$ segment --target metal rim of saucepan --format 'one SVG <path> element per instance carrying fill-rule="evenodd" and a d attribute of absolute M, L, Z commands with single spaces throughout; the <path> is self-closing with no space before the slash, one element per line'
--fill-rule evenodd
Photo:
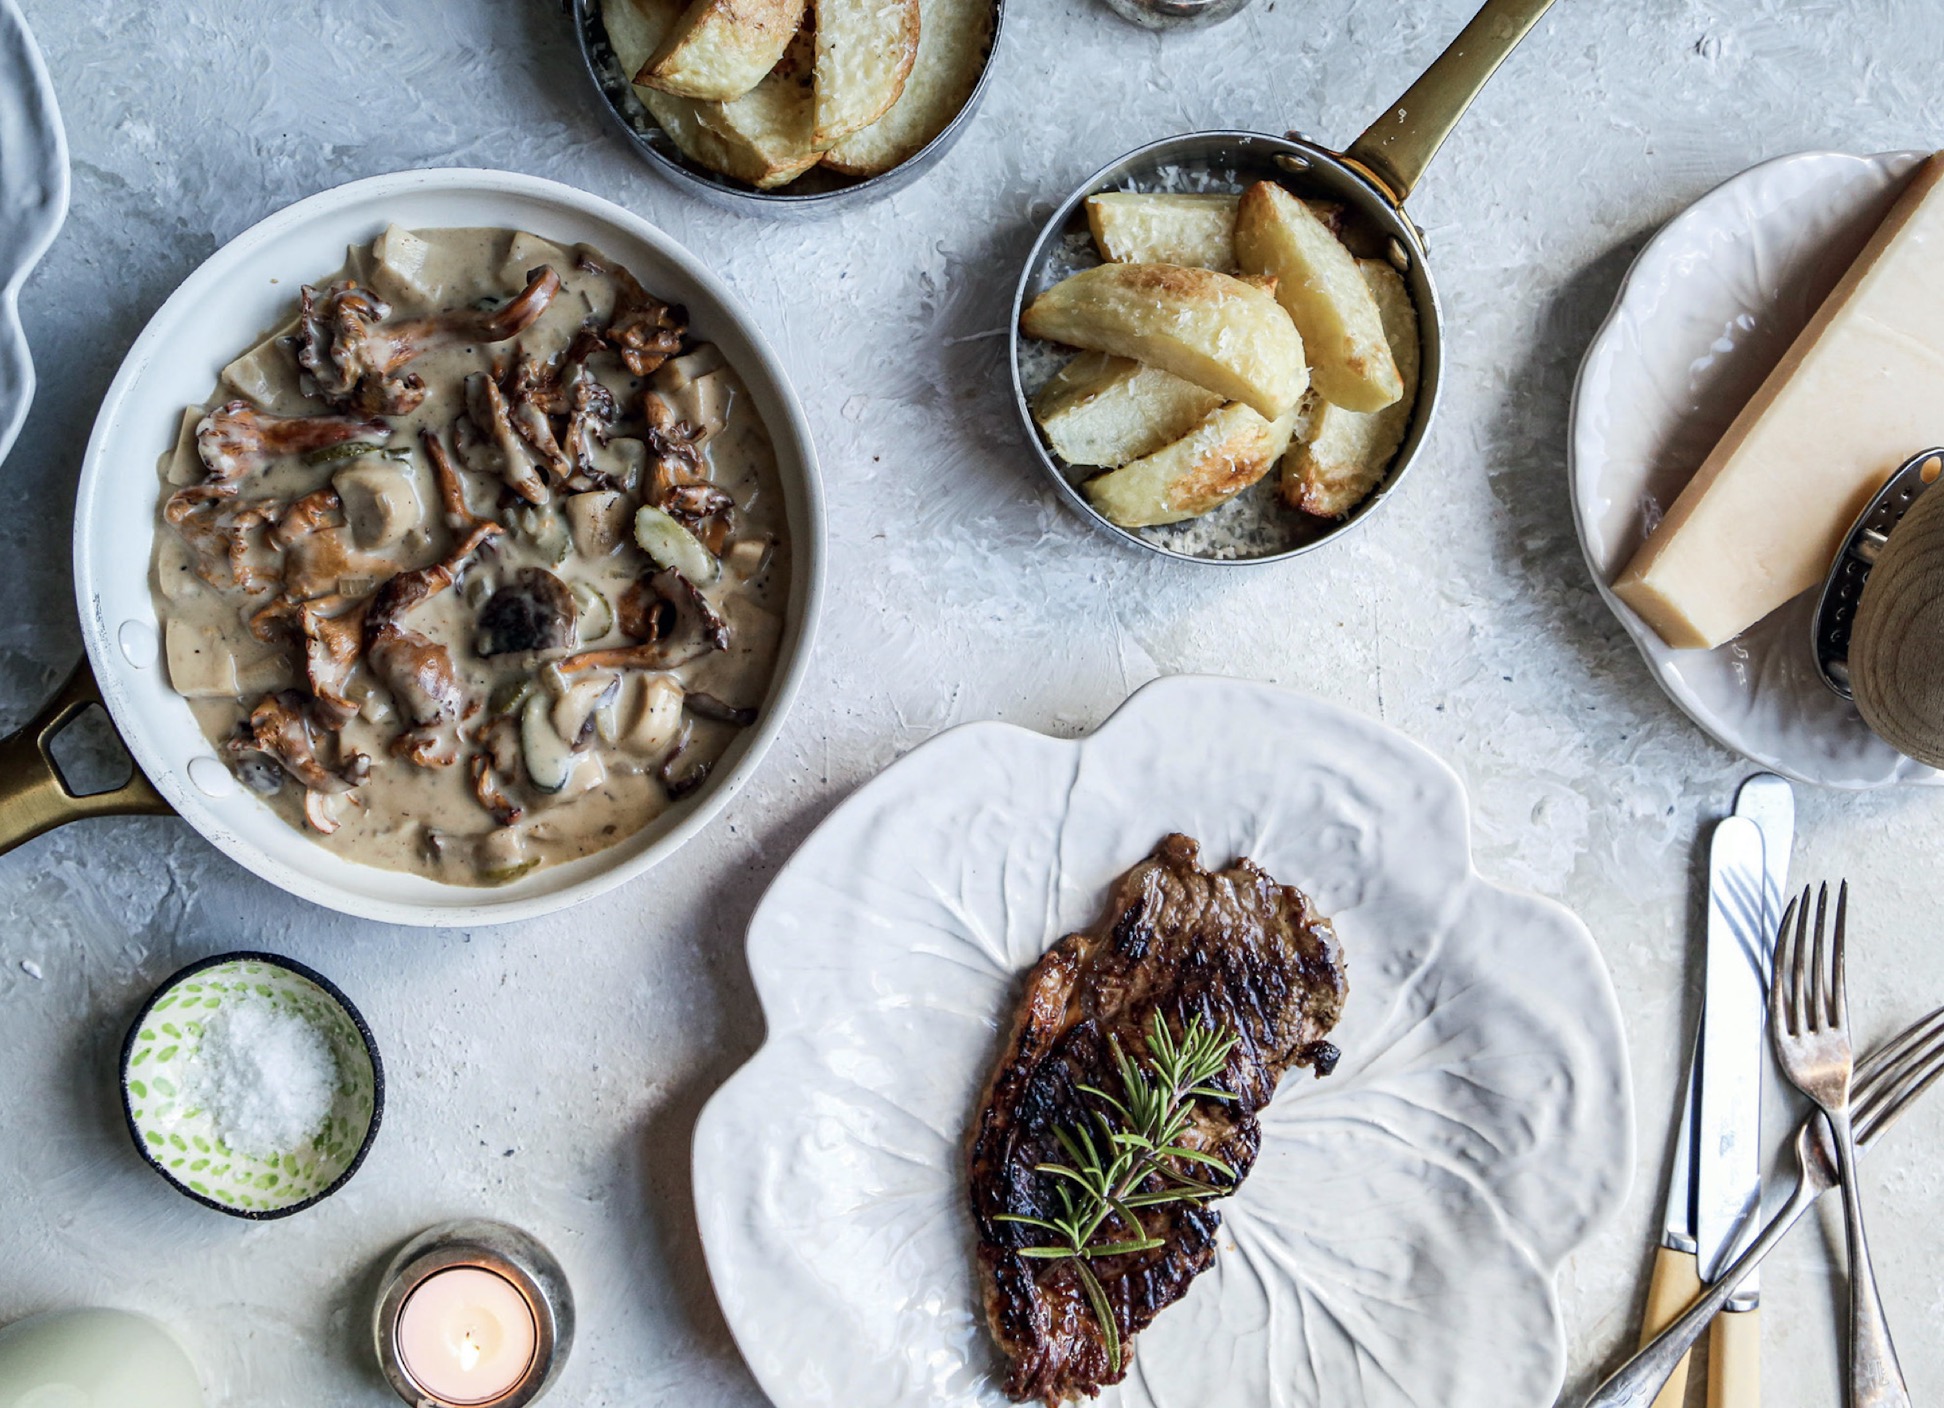
<path fill-rule="evenodd" d="M 1441 305 L 1424 256 L 1422 235 L 1403 210 L 1341 155 L 1292 133 L 1285 137 L 1237 130 L 1214 130 L 1166 138 L 1132 151 L 1094 173 L 1050 216 L 1026 261 L 1012 303 L 1009 344 L 1015 404 L 1024 438 L 1060 497 L 1076 512 L 1109 536 L 1136 548 L 1175 560 L 1227 566 L 1257 566 L 1294 558 L 1340 538 L 1380 509 L 1414 462 L 1435 414 L 1442 378 Z M 1045 273 L 1052 256 L 1068 235 L 1086 231 L 1084 199 L 1107 191 L 1159 189 L 1150 178 L 1167 166 L 1234 172 L 1238 186 L 1254 179 L 1275 179 L 1296 194 L 1344 201 L 1389 242 L 1389 257 L 1404 275 L 1417 312 L 1421 357 L 1417 397 L 1407 433 L 1377 488 L 1343 520 L 1309 519 L 1299 526 L 1300 539 L 1281 551 L 1246 557 L 1216 557 L 1187 552 L 1110 522 L 1091 505 L 1062 461 L 1052 453 L 1033 418 L 1022 367 L 1023 344 L 1032 341 L 1020 332 L 1020 317 L 1027 302 L 1052 283 Z"/>
<path fill-rule="evenodd" d="M 990 87 L 1004 27 L 1005 0 L 992 0 L 993 27 L 980 75 L 962 108 L 930 142 L 900 164 L 875 176 L 844 180 L 820 190 L 762 190 L 713 171 L 683 155 L 649 115 L 618 68 L 600 14 L 600 0 L 573 0 L 573 19 L 584 70 L 602 107 L 639 155 L 675 186 L 718 206 L 746 214 L 756 209 L 776 217 L 819 218 L 873 202 L 905 188 L 937 163 L 967 129 Z"/>
<path fill-rule="evenodd" d="M 296 1214 L 332 1196 L 358 1172 L 375 1141 L 383 1117 L 386 1091 L 385 1073 L 376 1040 L 364 1016 L 346 994 L 324 975 L 293 959 L 261 951 L 244 950 L 211 955 L 175 971 L 147 996 L 126 1031 L 119 1059 L 120 1096 L 125 1123 L 138 1153 L 170 1186 L 187 1198 L 227 1215 L 254 1221 L 272 1221 Z M 198 1193 L 176 1177 L 150 1149 L 137 1123 L 133 1101 L 128 1085 L 130 1058 L 140 1033 L 156 1003 L 187 980 L 206 970 L 233 962 L 253 962 L 285 970 L 315 986 L 343 1011 L 357 1032 L 371 1065 L 373 1082 L 372 1109 L 369 1123 L 351 1160 L 330 1184 L 306 1198 L 283 1207 L 263 1209 L 240 1208 Z"/>

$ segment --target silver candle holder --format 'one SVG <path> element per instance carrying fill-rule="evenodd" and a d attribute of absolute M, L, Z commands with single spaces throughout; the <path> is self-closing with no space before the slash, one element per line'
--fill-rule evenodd
<path fill-rule="evenodd" d="M 1151 30 L 1170 30 L 1196 28 L 1221 22 L 1239 13 L 1251 0 L 1104 0 L 1108 7 L 1125 20 Z"/>
<path fill-rule="evenodd" d="M 416 1408 L 522 1408 L 540 1398 L 553 1385 L 566 1361 L 574 1334 L 575 1316 L 571 1291 L 561 1266 L 543 1244 L 517 1227 L 492 1221 L 473 1219 L 448 1222 L 426 1229 L 404 1245 L 386 1267 L 374 1312 L 373 1335 L 381 1370 L 402 1400 Z M 532 1350 L 526 1365 L 510 1383 L 483 1396 L 441 1396 L 436 1378 L 423 1363 L 415 1373 L 399 1327 L 414 1296 L 442 1273 L 466 1269 L 490 1273 L 504 1281 L 532 1318 Z"/>

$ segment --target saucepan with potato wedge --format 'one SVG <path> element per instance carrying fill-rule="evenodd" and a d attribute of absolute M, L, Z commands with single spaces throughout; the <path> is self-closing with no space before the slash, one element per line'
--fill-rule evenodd
<path fill-rule="evenodd" d="M 1024 431 L 1060 494 L 1085 517 L 1123 541 L 1173 558 L 1255 564 L 1291 557 L 1338 537 L 1379 507 L 1418 454 L 1437 404 L 1442 368 L 1442 314 L 1419 232 L 1402 204 L 1459 117 L 1553 0 L 1489 0 L 1450 46 L 1381 118 L 1342 153 L 1291 135 L 1215 130 L 1162 140 L 1132 152 L 1097 173 L 1055 211 L 1032 250 L 1014 296 L 1011 342 L 1014 387 Z"/>
<path fill-rule="evenodd" d="M 573 0 L 572 9 L 584 65 L 607 110 L 642 157 L 677 185 L 716 204 L 777 215 L 823 216 L 892 193 L 931 167 L 966 127 L 985 90 L 1003 18 L 1003 0 Z"/>

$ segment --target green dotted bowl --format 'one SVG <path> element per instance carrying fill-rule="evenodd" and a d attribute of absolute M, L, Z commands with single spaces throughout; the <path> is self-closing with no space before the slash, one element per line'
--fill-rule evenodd
<path fill-rule="evenodd" d="M 351 1001 L 325 977 L 292 960 L 259 952 L 236 952 L 207 958 L 175 973 L 148 999 L 129 1029 L 122 1051 L 122 1100 L 131 1137 L 144 1159 L 184 1194 L 221 1212 L 258 1221 L 287 1216 L 330 1196 L 356 1172 L 375 1138 L 383 1111 L 383 1069 L 370 1029 Z M 209 1021 L 223 1006 L 251 994 L 304 1019 L 324 1036 L 334 1055 L 338 1078 L 330 1111 L 315 1133 L 293 1150 L 272 1159 L 232 1151 L 217 1134 L 214 1117 L 194 1104 L 189 1072 Z"/>

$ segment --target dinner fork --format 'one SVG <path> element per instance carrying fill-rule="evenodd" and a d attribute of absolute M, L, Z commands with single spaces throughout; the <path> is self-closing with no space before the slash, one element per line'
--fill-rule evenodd
<path fill-rule="evenodd" d="M 1800 1127 L 1794 1144 L 1799 1178 L 1790 1199 L 1746 1250 L 1676 1319 L 1610 1376 L 1582 1408 L 1647 1408 L 1681 1360 L 1749 1272 L 1838 1179 L 1835 1150 L 1827 1121 L 1813 1111 Z M 1907 1027 L 1859 1065 L 1853 1096 L 1855 1136 L 1859 1147 L 1869 1149 L 1905 1109 L 1944 1075 L 1944 1010 L 1942 1006 Z"/>
<path fill-rule="evenodd" d="M 1908 1408 L 1910 1400 L 1885 1318 L 1868 1251 L 1859 1192 L 1851 1108 L 1853 1059 L 1845 975 L 1847 881 L 1839 888 L 1827 965 L 1825 955 L 1829 895 L 1826 883 L 1817 894 L 1812 957 L 1809 942 L 1809 889 L 1790 904 L 1779 931 L 1769 992 L 1770 1028 L 1776 1055 L 1784 1074 L 1825 1116 L 1832 1132 L 1845 1215 L 1849 1257 L 1850 1319 L 1850 1408 Z"/>

